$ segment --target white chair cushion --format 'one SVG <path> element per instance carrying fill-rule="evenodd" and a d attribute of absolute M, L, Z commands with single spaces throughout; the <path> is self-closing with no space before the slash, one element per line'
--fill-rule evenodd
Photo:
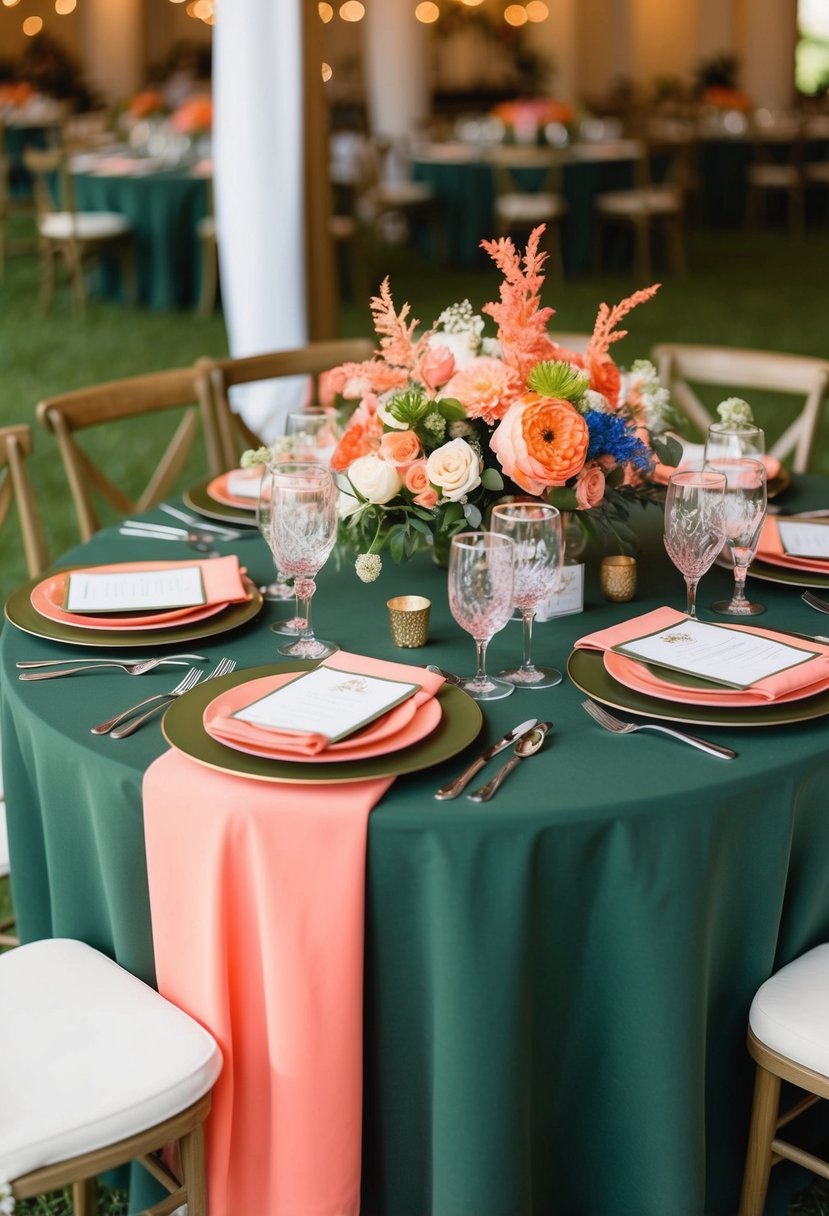
<path fill-rule="evenodd" d="M 596 203 L 598 210 L 606 214 L 621 216 L 652 215 L 667 215 L 677 213 L 681 207 L 681 197 L 678 191 L 670 186 L 655 186 L 646 188 L 604 193 L 598 196 Z"/>
<path fill-rule="evenodd" d="M 751 184 L 761 187 L 785 189 L 797 186 L 800 180 L 800 173 L 796 167 L 787 165 L 761 164 L 748 166 L 748 177 Z"/>
<path fill-rule="evenodd" d="M 431 186 L 425 183 L 410 181 L 393 181 L 379 184 L 375 192 L 377 203 L 382 207 L 403 207 L 424 204 L 431 201 L 434 197 L 434 192 Z"/>
<path fill-rule="evenodd" d="M 19 947 L 0 956 L 0 1093 L 6 1096 L 0 1103 L 0 1181 L 17 1178 L 37 1168 L 102 1147 L 149 1128 L 190 1106 L 210 1089 L 221 1071 L 221 1051 L 208 1031 L 145 984 L 87 944 L 67 939 L 50 939 Z"/>
<path fill-rule="evenodd" d="M 752 1003 L 749 1016 L 749 1024 L 755 1036 L 770 1049 L 802 1066 L 829 1078 L 829 944 L 823 944 L 813 949 L 784 967 L 761 986 Z"/>
<path fill-rule="evenodd" d="M 207 240 L 216 241 L 216 225 L 214 216 L 206 216 L 197 222 L 197 234 L 201 240 Z"/>
<path fill-rule="evenodd" d="M 99 240 L 111 238 L 128 233 L 132 229 L 129 220 L 120 213 L 102 211 L 98 212 L 56 212 L 43 215 L 39 221 L 39 228 L 42 234 L 50 239 L 64 240 L 73 235 L 82 240 Z"/>
<path fill-rule="evenodd" d="M 496 212 L 499 218 L 516 223 L 553 220 L 563 215 L 566 209 L 566 203 L 561 196 L 543 192 L 524 194 L 520 193 L 499 195 L 496 200 Z"/>
<path fill-rule="evenodd" d="M 10 858 L 6 822 L 5 803 L 0 799 L 0 879 L 10 873 Z"/>

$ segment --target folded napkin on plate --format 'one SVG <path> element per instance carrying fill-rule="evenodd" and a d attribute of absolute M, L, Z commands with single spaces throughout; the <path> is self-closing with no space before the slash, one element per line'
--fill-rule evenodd
<path fill-rule="evenodd" d="M 672 436 L 682 444 L 683 453 L 677 468 L 659 463 L 656 464 L 652 473 L 653 480 L 661 484 L 667 484 L 671 474 L 677 471 L 684 471 L 702 467 L 704 458 L 704 444 L 695 444 L 676 436 Z M 757 457 L 766 469 L 767 480 L 771 480 L 779 475 L 781 466 L 779 460 L 772 456 L 765 455 Z"/>
<path fill-rule="evenodd" d="M 754 699 L 759 704 L 765 704 L 793 691 L 815 686 L 815 691 L 821 691 L 829 678 L 829 647 L 816 642 L 794 639 L 770 629 L 729 624 L 728 628 L 736 629 L 780 642 L 797 649 L 819 652 L 816 657 L 756 682 L 746 689 L 721 689 L 723 701 L 738 695 L 746 701 Z M 687 620 L 686 614 L 668 607 L 663 607 L 584 637 L 574 643 L 575 649 L 590 649 L 604 651 Z M 686 691 L 679 685 L 669 679 L 662 680 L 653 668 L 629 655 L 633 662 L 641 663 L 655 685 L 663 689 L 670 689 L 672 700 L 683 701 Z M 712 683 L 712 693 L 720 690 Z"/>
<path fill-rule="evenodd" d="M 210 719 L 210 733 L 213 738 L 242 745 L 253 744 L 300 757 L 312 757 L 326 749 L 329 741 L 324 734 L 305 732 L 292 732 L 263 726 L 228 715 L 218 715 Z M 413 706 L 419 707 L 436 695 L 444 680 L 442 676 L 417 666 L 386 661 L 342 651 L 338 651 L 323 660 L 320 666 L 326 666 L 352 673 L 421 685 L 411 699 Z"/>
<path fill-rule="evenodd" d="M 243 570 L 236 555 L 230 554 L 220 558 L 200 560 L 196 563 L 201 569 L 207 604 L 246 601 L 250 595 L 243 578 Z M 180 562 L 169 565 L 190 566 L 193 562 Z"/>
<path fill-rule="evenodd" d="M 762 529 L 756 553 L 758 559 L 767 563 L 807 572 L 829 573 L 829 561 L 817 557 L 813 558 L 790 554 L 785 551 L 778 527 L 778 517 L 767 516 Z"/>

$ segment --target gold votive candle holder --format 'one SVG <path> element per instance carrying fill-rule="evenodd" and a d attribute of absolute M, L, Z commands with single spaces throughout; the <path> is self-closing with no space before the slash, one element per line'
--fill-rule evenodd
<path fill-rule="evenodd" d="M 602 594 L 606 600 L 614 602 L 626 602 L 631 600 L 635 597 L 637 582 L 637 563 L 635 557 L 624 555 L 615 555 L 603 558 L 600 567 L 600 583 Z"/>
<path fill-rule="evenodd" d="M 402 595 L 388 600 L 387 605 L 392 642 L 395 646 L 403 648 L 416 648 L 427 645 L 431 600 L 417 595 Z"/>

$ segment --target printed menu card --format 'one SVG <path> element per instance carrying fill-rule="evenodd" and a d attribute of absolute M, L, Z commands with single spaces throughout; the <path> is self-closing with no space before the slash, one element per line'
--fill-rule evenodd
<path fill-rule="evenodd" d="M 207 602 L 200 566 L 167 567 L 147 570 L 102 572 L 72 571 L 67 580 L 64 598 L 64 607 L 67 611 L 87 614 L 132 611 L 149 611 L 201 606 Z"/>
<path fill-rule="evenodd" d="M 814 658 L 819 652 L 794 647 L 757 634 L 706 623 L 686 617 L 674 625 L 611 647 L 615 651 L 637 660 L 695 676 L 733 688 L 744 689 L 761 680 Z"/>
<path fill-rule="evenodd" d="M 324 665 L 298 677 L 265 697 L 236 712 L 231 716 L 265 728 L 292 733 L 312 733 L 326 736 L 330 742 L 335 742 L 353 733 L 415 694 L 421 685 L 340 670 L 330 665 Z"/>
<path fill-rule="evenodd" d="M 780 537 L 785 553 L 789 555 L 821 559 L 829 561 L 829 525 L 795 520 L 778 520 L 777 524 Z"/>

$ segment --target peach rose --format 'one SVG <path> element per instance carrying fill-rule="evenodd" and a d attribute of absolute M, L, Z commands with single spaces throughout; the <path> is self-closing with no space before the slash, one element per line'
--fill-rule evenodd
<path fill-rule="evenodd" d="M 429 482 L 427 470 L 427 463 L 425 459 L 420 459 L 412 464 L 406 471 L 404 480 L 406 488 L 413 496 L 416 504 L 429 509 L 436 505 L 438 497 L 436 492 Z"/>
<path fill-rule="evenodd" d="M 355 411 L 334 451 L 330 462 L 332 470 L 339 472 L 345 471 L 355 459 L 374 451 L 379 447 L 382 429 L 376 415 L 376 398 L 371 394 L 367 394 Z"/>
<path fill-rule="evenodd" d="M 490 443 L 506 476 L 531 495 L 540 496 L 549 488 L 563 485 L 583 469 L 589 441 L 589 432 L 584 418 L 566 401 L 544 397 L 529 392 L 511 406 L 493 433 Z"/>
<path fill-rule="evenodd" d="M 384 434 L 380 443 L 380 455 L 403 474 L 421 455 L 421 444 L 416 434 L 412 430 L 388 432 Z"/>
<path fill-rule="evenodd" d="M 474 449 L 462 438 L 456 438 L 446 443 L 431 453 L 427 460 L 427 474 L 430 482 L 440 490 L 444 499 L 451 501 L 458 501 L 480 484 L 481 461 Z"/>
<path fill-rule="evenodd" d="M 455 368 L 455 361 L 453 353 L 446 346 L 439 346 L 428 349 L 419 366 L 419 372 L 425 386 L 433 391 L 450 380 Z"/>
<path fill-rule="evenodd" d="M 605 488 L 605 475 L 601 466 L 597 462 L 592 462 L 583 468 L 577 477 L 574 489 L 576 497 L 577 507 L 582 510 L 586 510 L 599 506 L 603 499 Z"/>

